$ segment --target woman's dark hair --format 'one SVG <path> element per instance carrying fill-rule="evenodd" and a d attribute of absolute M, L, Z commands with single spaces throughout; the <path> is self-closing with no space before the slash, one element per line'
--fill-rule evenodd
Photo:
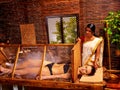
<path fill-rule="evenodd" d="M 92 69 L 90 74 L 87 75 L 90 76 L 91 76 L 95 74 L 96 70 L 96 68 L 95 67 L 91 65 Z"/>
<path fill-rule="evenodd" d="M 90 28 L 93 33 L 95 34 L 95 30 L 96 28 L 94 24 L 89 24 L 85 27 L 88 28 Z"/>

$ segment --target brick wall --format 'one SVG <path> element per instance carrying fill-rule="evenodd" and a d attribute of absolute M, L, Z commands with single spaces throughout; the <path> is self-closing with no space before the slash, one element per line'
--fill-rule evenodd
<path fill-rule="evenodd" d="M 41 9 L 42 13 L 41 11 L 42 16 L 41 17 L 43 21 L 42 20 L 43 31 L 47 31 L 45 25 L 46 27 L 46 22 L 45 21 L 47 16 L 57 16 L 58 14 L 58 16 L 62 15 L 73 14 L 79 14 L 79 0 L 45 0 L 43 1 L 42 2 L 41 6 L 42 8 Z M 45 37 L 47 35 L 47 32 L 44 32 Z M 44 38 L 48 39 L 47 38 L 47 37 Z"/>
<path fill-rule="evenodd" d="M 120 10 L 120 0 L 80 0 L 80 20 L 81 32 L 82 32 L 84 28 L 87 23 L 94 23 L 96 25 L 97 29 L 96 34 L 99 35 L 100 30 L 105 26 L 103 25 L 105 24 L 101 23 L 101 19 L 102 21 L 107 15 L 109 11 L 115 11 Z"/>
<path fill-rule="evenodd" d="M 25 16 L 24 11 L 25 7 L 21 4 L 17 2 L 10 2 L 6 3 L 0 3 L 0 11 L 1 9 L 0 16 L 0 30 L 1 32 L 5 32 L 4 34 L 6 35 L 6 39 L 9 39 L 10 41 L 10 43 L 21 43 L 21 36 L 19 26 L 21 23 L 25 23 Z"/>
<path fill-rule="evenodd" d="M 103 33 L 103 30 L 104 24 L 100 21 L 103 20 L 109 11 L 115 11 L 119 10 L 120 6 L 120 0 L 13 0 L 13 1 L 6 3 L 0 3 L 0 10 L 1 8 L 0 15 L 0 29 L 1 33 L 2 31 L 6 32 L 7 38 L 11 39 L 10 40 L 10 43 L 21 43 L 21 39 L 20 34 L 19 25 L 24 23 L 34 23 L 35 27 L 37 43 L 47 43 L 47 38 L 46 25 L 46 21 L 45 23 L 46 16 L 52 16 L 70 14 L 79 14 L 79 20 L 80 34 L 83 35 L 84 27 L 85 29 L 86 24 L 90 23 L 94 23 L 96 25 L 97 29 L 96 33 L 97 35 L 101 34 L 99 32 Z"/>

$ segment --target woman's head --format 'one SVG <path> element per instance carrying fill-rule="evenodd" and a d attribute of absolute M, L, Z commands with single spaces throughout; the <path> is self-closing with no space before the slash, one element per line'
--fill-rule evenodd
<path fill-rule="evenodd" d="M 96 70 L 94 66 L 88 65 L 84 65 L 86 66 L 79 67 L 78 70 L 78 74 L 85 75 L 89 75 L 90 76 L 94 75 Z"/>
<path fill-rule="evenodd" d="M 85 29 L 86 35 L 95 35 L 95 28 L 96 28 L 94 24 L 88 24 Z"/>

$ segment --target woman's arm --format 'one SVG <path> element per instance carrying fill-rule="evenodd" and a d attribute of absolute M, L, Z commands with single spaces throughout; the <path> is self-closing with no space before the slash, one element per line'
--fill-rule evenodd
<path fill-rule="evenodd" d="M 69 73 L 63 73 L 65 74 L 54 75 L 42 76 L 41 77 L 42 80 L 47 79 L 54 79 L 58 78 L 67 79 L 71 78 L 71 74 Z M 36 79 L 39 80 L 39 76 L 37 76 Z"/>
<path fill-rule="evenodd" d="M 98 61 L 99 63 L 100 53 L 102 41 L 98 46 L 96 50 L 95 59 L 94 65 L 96 69 L 97 68 L 99 67 Z"/>

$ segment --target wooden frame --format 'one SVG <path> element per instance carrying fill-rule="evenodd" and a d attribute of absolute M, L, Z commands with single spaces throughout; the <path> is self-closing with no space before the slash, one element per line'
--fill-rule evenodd
<path fill-rule="evenodd" d="M 13 63 L 8 62 L 8 60 L 5 60 L 2 64 L 1 65 L 2 69 L 3 67 L 3 74 L 1 76 L 5 78 L 9 78 L 8 77 L 13 79 L 36 80 L 36 77 L 37 75 L 40 76 L 40 78 L 37 80 L 42 80 L 41 77 L 41 73 L 44 71 L 42 71 L 43 67 L 46 67 L 45 63 L 44 63 L 47 59 L 47 64 L 50 63 L 57 63 L 55 64 L 59 63 L 62 64 L 66 63 L 71 62 L 71 52 L 70 54 L 72 47 L 75 45 L 73 44 L 49 44 L 47 45 L 41 44 L 37 45 L 17 45 L 16 53 L 14 53 L 15 54 L 17 54 L 13 57 L 15 57 L 13 61 L 12 61 Z M 4 48 L 7 48 L 7 51 L 10 51 L 11 47 L 13 47 L 14 50 L 15 48 L 15 46 L 14 46 L 10 45 L 12 46 L 4 46 Z M 6 54 L 6 57 L 2 54 L 3 55 L 3 59 L 7 59 L 5 58 L 8 56 L 8 59 L 10 58 L 8 54 L 7 56 Z M 14 54 L 13 53 L 9 52 L 10 54 Z M 6 53 L 4 49 L 3 51 L 5 53 Z M 8 75 L 11 74 L 11 76 Z M 52 53 L 52 57 L 51 55 Z M 9 64 L 11 65 L 8 65 Z"/>
<path fill-rule="evenodd" d="M 12 72 L 12 76 L 10 77 L 0 77 L 0 83 L 5 84 L 13 84 L 11 85 L 15 84 L 20 85 L 34 87 L 32 86 L 37 87 L 54 88 L 52 87 L 56 88 L 71 89 L 78 89 L 82 90 L 87 88 L 93 90 L 97 90 L 95 89 L 102 90 L 103 90 L 103 88 L 105 85 L 106 84 L 102 82 L 98 83 L 86 83 L 88 84 L 81 82 L 79 82 L 77 76 L 77 69 L 81 64 L 80 60 L 81 58 L 81 47 L 80 49 L 81 45 L 80 47 L 81 42 L 77 42 L 74 46 L 74 44 L 53 44 L 43 45 L 45 44 L 37 45 L 12 45 L 12 46 L 16 47 L 14 46 L 18 47 L 15 60 L 14 64 L 15 62 Z M 44 60 L 46 56 L 45 57 L 45 52 L 49 49 L 45 48 L 48 47 L 48 46 L 53 49 L 54 49 L 54 47 L 58 46 L 66 46 L 64 47 L 70 46 L 71 48 L 71 56 L 70 56 L 72 60 L 71 61 L 72 65 L 71 63 L 72 71 L 72 76 L 71 78 L 72 82 L 62 81 L 46 80 L 38 79 L 40 80 L 31 79 L 19 78 L 15 78 L 15 73 L 17 61 L 19 59 L 19 55 L 18 51 L 19 53 L 21 49 L 21 47 L 39 47 L 42 46 L 44 47 L 44 51 L 42 48 L 43 53 L 44 52 L 42 56 L 43 61 L 42 64 L 44 63 Z M 38 68 L 40 68 L 40 71 L 42 71 L 42 66 Z M 5 45 L 3 46 L 0 47 L 5 47 Z M 38 74 L 41 76 L 41 73 Z M 7 45 L 9 47 L 10 45 Z M 53 47 L 50 46 L 55 46 Z M 65 48 L 61 49 L 62 50 Z M 94 84 L 94 88 L 93 86 Z"/>
<path fill-rule="evenodd" d="M 75 43 L 75 39 L 79 36 L 78 33 L 79 35 L 78 29 L 79 31 L 78 22 L 79 24 L 78 19 L 79 21 L 78 16 L 78 14 L 72 14 L 70 15 L 64 15 L 54 16 L 50 16 L 46 17 L 46 26 L 48 34 L 48 42 L 49 44 L 68 43 Z"/>
<path fill-rule="evenodd" d="M 73 69 L 72 73 L 73 71 L 72 76 L 73 80 L 72 81 L 74 82 L 78 79 L 77 72 L 78 74 L 77 70 L 78 72 L 78 67 L 82 65 L 81 58 L 81 41 L 78 41 L 74 46 L 72 49 L 72 71 Z"/>

